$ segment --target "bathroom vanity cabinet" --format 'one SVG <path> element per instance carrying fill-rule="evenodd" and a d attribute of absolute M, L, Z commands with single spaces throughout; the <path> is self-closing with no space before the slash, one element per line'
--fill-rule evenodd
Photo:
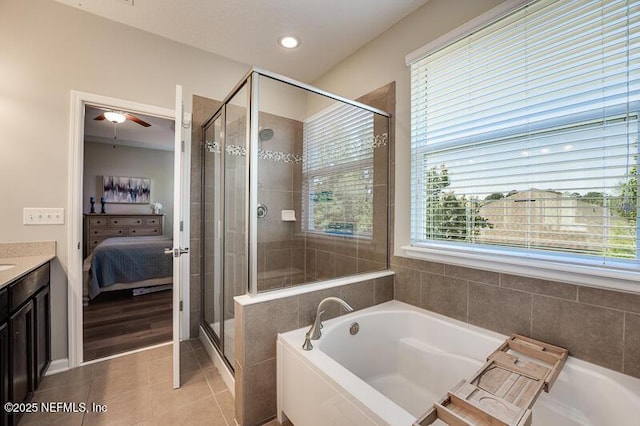
<path fill-rule="evenodd" d="M 3 406 L 8 399 L 9 389 L 8 353 L 9 345 L 8 340 L 8 324 L 4 321 L 0 323 L 0 400 Z M 0 425 L 8 425 L 9 419 L 9 415 L 3 408 L 0 412 Z"/>
<path fill-rule="evenodd" d="M 27 400 L 36 389 L 45 373 L 51 360 L 50 315 L 50 268 L 48 262 L 0 289 L 0 376 L 1 380 L 0 393 L 3 408 L 6 401 L 17 403 Z M 5 426 L 18 424 L 19 416 L 8 413 L 3 409 L 0 424 Z"/>

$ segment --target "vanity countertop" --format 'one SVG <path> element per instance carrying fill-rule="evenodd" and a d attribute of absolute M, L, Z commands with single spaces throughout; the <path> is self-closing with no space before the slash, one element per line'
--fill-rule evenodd
<path fill-rule="evenodd" d="M 56 257 L 56 243 L 52 241 L 45 242 L 9 243 L 0 243 L 0 289 L 1 289 Z M 5 270 L 4 265 L 15 265 Z"/>
<path fill-rule="evenodd" d="M 46 255 L 39 255 L 35 256 L 5 257 L 0 257 L 0 269 L 1 269 L 3 265 L 15 265 L 14 267 L 4 270 L 0 270 L 0 289 L 1 289 L 10 283 L 34 270 L 40 266 L 53 259 L 56 256 Z"/>

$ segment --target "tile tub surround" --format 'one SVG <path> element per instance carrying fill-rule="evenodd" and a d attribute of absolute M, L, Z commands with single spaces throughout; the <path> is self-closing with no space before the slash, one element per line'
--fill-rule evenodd
<path fill-rule="evenodd" d="M 393 299 L 393 274 L 382 277 L 313 291 L 256 303 L 242 304 L 236 299 L 235 346 L 235 408 L 236 420 L 239 425 L 258 425 L 272 420 L 276 415 L 276 339 L 278 333 L 292 330 L 309 325 L 313 322 L 318 304 L 325 297 L 334 296 L 341 297 L 355 309 L 361 309 Z M 340 314 L 338 305 L 331 305 L 322 318 L 332 318 Z M 244 303 L 249 296 L 242 296 Z M 317 286 L 312 283 L 311 288 Z"/>
<path fill-rule="evenodd" d="M 569 349 L 571 356 L 620 372 L 640 378 L 640 295 L 576 285 L 521 276 L 394 256 L 391 262 L 391 268 L 395 273 L 394 293 L 395 299 L 482 327 L 506 334 L 519 333 Z"/>

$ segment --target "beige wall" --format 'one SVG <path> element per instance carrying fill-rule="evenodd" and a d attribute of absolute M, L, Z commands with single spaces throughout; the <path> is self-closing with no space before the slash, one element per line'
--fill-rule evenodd
<path fill-rule="evenodd" d="M 84 213 L 89 213 L 90 209 L 89 197 L 94 196 L 96 201 L 95 211 L 100 213 L 100 198 L 103 192 L 102 186 L 103 176 L 116 176 L 141 177 L 150 179 L 151 196 L 150 203 L 159 202 L 163 205 L 162 211 L 165 215 L 163 233 L 171 236 L 173 223 L 173 152 L 85 141 L 84 148 L 84 169 L 83 192 L 82 200 Z M 105 206 L 106 213 L 117 214 L 123 213 L 146 214 L 153 213 L 149 204 L 126 204 L 110 203 Z"/>
<path fill-rule="evenodd" d="M 395 227 L 395 253 L 399 253 L 399 248 L 409 243 L 410 237 L 410 151 L 410 79 L 409 68 L 404 64 L 406 55 L 487 11 L 501 3 L 501 0 L 430 0 L 423 6 L 364 47 L 317 80 L 312 84 L 325 90 L 353 99 L 357 98 L 391 81 L 396 81 L 396 109 L 395 122 L 396 160 Z"/>
<path fill-rule="evenodd" d="M 109 96 L 174 109 L 175 84 L 183 84 L 186 108 L 190 108 L 192 94 L 196 93 L 221 100 L 250 67 L 187 46 L 109 21 L 49 0 L 1 0 L 0 5 L 0 78 L 0 181 L 4 182 L 2 202 L 0 209 L 0 242 L 56 240 L 58 260 L 52 264 L 52 355 L 54 360 L 67 357 L 67 232 L 68 223 L 62 226 L 22 226 L 22 207 L 67 207 L 68 198 L 70 90 L 75 90 Z"/>

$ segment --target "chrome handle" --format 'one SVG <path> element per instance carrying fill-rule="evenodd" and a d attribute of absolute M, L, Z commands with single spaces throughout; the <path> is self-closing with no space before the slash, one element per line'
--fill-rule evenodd
<path fill-rule="evenodd" d="M 171 255 L 172 255 L 177 258 L 184 254 L 189 253 L 189 248 L 165 248 L 164 250 L 164 254 Z"/>

